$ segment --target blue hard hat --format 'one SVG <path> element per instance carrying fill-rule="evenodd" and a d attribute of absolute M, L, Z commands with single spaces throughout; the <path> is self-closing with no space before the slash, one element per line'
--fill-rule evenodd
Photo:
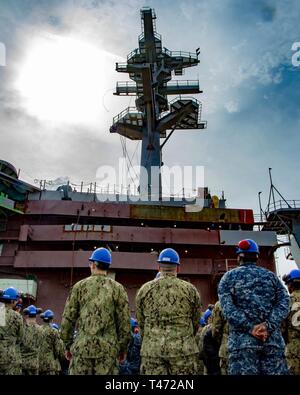
<path fill-rule="evenodd" d="M 52 310 L 49 309 L 47 310 L 43 313 L 42 313 L 40 317 L 43 319 L 52 319 L 54 316 L 54 314 Z"/>
<path fill-rule="evenodd" d="M 92 255 L 90 256 L 89 261 L 94 261 L 103 263 L 109 266 L 110 264 L 111 266 L 112 259 L 111 254 L 109 250 L 103 247 L 102 247 L 93 251 Z"/>
<path fill-rule="evenodd" d="M 236 253 L 238 254 L 243 253 L 254 253 L 259 254 L 259 248 L 257 244 L 254 240 L 250 239 L 243 239 L 245 240 L 241 240 L 238 244 Z"/>
<path fill-rule="evenodd" d="M 173 264 L 180 265 L 180 261 L 178 253 L 173 249 L 171 248 L 167 248 L 160 252 L 157 262 L 162 263 L 169 264 Z"/>
<path fill-rule="evenodd" d="M 35 317 L 36 315 L 41 313 L 43 311 L 39 308 L 35 308 L 37 307 L 33 305 L 28 306 L 25 310 L 24 308 L 23 312 L 24 314 L 29 316 L 30 317 Z"/>
<path fill-rule="evenodd" d="M 19 292 L 13 287 L 9 287 L 4 290 L 2 296 L 0 297 L 4 300 L 18 300 L 19 298 Z"/>
<path fill-rule="evenodd" d="M 138 326 L 138 323 L 136 319 L 132 318 L 130 318 L 130 324 L 132 329 L 133 329 Z"/>
<path fill-rule="evenodd" d="M 300 281 L 300 270 L 298 269 L 293 269 L 290 273 L 283 276 L 282 278 L 285 283 L 288 284 L 294 281 Z"/>
<path fill-rule="evenodd" d="M 204 317 L 205 322 L 206 324 L 208 319 L 212 314 L 212 310 L 208 309 L 205 311 L 203 318 Z"/>
<path fill-rule="evenodd" d="M 50 326 L 54 329 L 59 330 L 59 325 L 55 323 L 51 323 Z"/>

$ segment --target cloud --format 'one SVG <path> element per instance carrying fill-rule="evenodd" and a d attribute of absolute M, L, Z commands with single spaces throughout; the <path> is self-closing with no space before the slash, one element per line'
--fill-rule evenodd
<path fill-rule="evenodd" d="M 232 101 L 227 102 L 224 106 L 226 110 L 230 113 L 235 113 L 239 111 L 239 105 L 236 101 L 232 100 Z"/>
<path fill-rule="evenodd" d="M 279 1 L 268 1 L 238 2 L 231 0 L 199 1 L 193 0 L 164 1 L 152 0 L 157 16 L 157 31 L 163 35 L 163 44 L 172 50 L 182 50 L 193 51 L 201 45 L 200 66 L 186 71 L 182 79 L 200 79 L 200 85 L 204 93 L 198 97 L 203 103 L 203 118 L 208 120 L 208 130 L 186 132 L 176 131 L 164 149 L 164 162 L 172 167 L 173 162 L 184 164 L 206 165 L 206 183 L 215 191 L 225 190 L 229 207 L 257 207 L 257 191 L 263 188 L 266 196 L 268 184 L 267 167 L 273 166 L 279 184 L 295 198 L 300 191 L 297 183 L 291 184 L 287 178 L 297 177 L 297 172 L 290 164 L 293 157 L 296 169 L 299 164 L 298 152 L 296 148 L 299 144 L 299 121 L 298 96 L 300 71 L 293 69 L 291 63 L 291 44 L 300 39 L 297 35 L 300 13 L 300 6 L 297 0 Z M 108 53 L 126 58 L 127 54 L 137 46 L 137 37 L 140 32 L 139 9 L 144 5 L 144 1 L 135 0 L 109 1 L 20 1 L 14 0 L 4 5 L 0 19 L 0 40 L 7 44 L 8 66 L 0 69 L 0 157 L 10 161 L 34 178 L 56 178 L 60 175 L 69 176 L 72 181 L 92 181 L 99 165 L 113 163 L 122 153 L 118 136 L 108 133 L 112 118 L 129 105 L 134 105 L 134 98 L 117 97 L 112 95 L 116 80 L 128 80 L 128 75 L 115 72 L 113 57 L 105 71 L 99 69 L 108 83 L 106 90 L 99 99 L 95 122 L 78 122 L 74 125 L 44 121 L 28 112 L 14 86 L 17 77 L 34 39 L 46 32 L 86 42 Z M 132 155 L 137 144 L 127 140 L 127 149 Z M 245 180 L 245 174 L 252 174 L 251 179 L 241 187 L 240 180 Z"/>

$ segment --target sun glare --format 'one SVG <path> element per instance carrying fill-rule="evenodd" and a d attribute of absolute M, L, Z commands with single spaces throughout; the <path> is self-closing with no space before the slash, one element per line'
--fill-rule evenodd
<path fill-rule="evenodd" d="M 107 82 L 105 78 L 105 69 L 112 66 L 107 64 L 108 60 L 108 54 L 84 42 L 70 38 L 62 37 L 49 34 L 34 40 L 28 51 L 26 59 L 21 64 L 20 73 L 16 81 L 16 89 L 20 93 L 23 104 L 28 113 L 41 119 L 50 121 L 74 123 L 83 122 L 92 122 L 98 119 L 101 106 L 101 98 L 107 88 Z"/>

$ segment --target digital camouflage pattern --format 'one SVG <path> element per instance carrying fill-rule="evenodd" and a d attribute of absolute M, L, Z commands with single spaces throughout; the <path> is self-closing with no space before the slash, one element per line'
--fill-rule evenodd
<path fill-rule="evenodd" d="M 159 278 L 144 284 L 138 292 L 136 298 L 136 312 L 142 338 L 141 356 L 145 374 L 152 374 L 148 367 L 152 365 L 149 361 L 155 358 L 163 363 L 164 360 L 174 361 L 178 358 L 178 365 L 184 357 L 200 354 L 195 337 L 198 327 L 201 304 L 200 296 L 196 288 L 191 284 L 178 278 L 172 274 L 163 273 Z M 155 371 L 160 369 L 159 364 Z M 172 371 L 171 366 L 168 370 Z"/>
<path fill-rule="evenodd" d="M 5 325 L 0 325 L 0 375 L 17 375 L 22 373 L 21 366 L 21 362 L 20 345 L 23 338 L 24 331 L 24 327 L 22 317 L 16 312 L 6 305 L 5 308 Z"/>
<path fill-rule="evenodd" d="M 288 370 L 287 365 L 283 350 L 282 350 L 277 347 L 269 346 L 260 349 L 256 348 L 252 348 L 237 350 L 229 353 L 228 375 L 288 375 Z"/>
<path fill-rule="evenodd" d="M 274 273 L 253 263 L 243 263 L 238 267 L 226 273 L 222 278 L 218 288 L 219 298 L 224 315 L 229 324 L 229 337 L 228 341 L 229 361 L 229 374 L 287 374 L 286 361 L 284 357 L 284 342 L 280 328 L 282 322 L 288 314 L 289 308 L 289 297 L 286 289 Z M 270 335 L 264 343 L 250 334 L 255 325 L 264 322 Z"/>
<path fill-rule="evenodd" d="M 203 361 L 204 357 L 203 352 L 203 342 L 204 336 L 206 332 L 208 329 L 208 325 L 203 326 L 205 327 L 199 327 L 199 328 L 195 337 L 196 341 L 199 351 L 199 374 L 202 375 L 207 375 L 207 371 Z"/>
<path fill-rule="evenodd" d="M 59 373 L 61 369 L 60 361 L 64 361 L 64 345 L 60 338 L 59 333 L 56 329 L 52 328 L 48 323 L 41 327 L 42 331 L 42 338 L 40 346 L 39 374 L 44 375 L 54 375 Z"/>
<path fill-rule="evenodd" d="M 70 374 L 85 374 L 86 366 L 91 371 L 90 367 L 96 360 L 103 361 L 103 365 L 107 369 L 101 370 L 99 374 L 113 374 L 109 370 L 111 366 L 114 366 L 113 370 L 115 373 L 116 360 L 120 352 L 126 353 L 128 344 L 130 340 L 130 314 L 127 293 L 122 285 L 105 275 L 94 274 L 89 277 L 78 282 L 73 288 L 67 300 L 63 314 L 61 326 L 61 337 L 65 344 L 66 349 L 71 351 L 73 356 L 70 366 Z M 73 343 L 73 337 L 75 326 L 78 331 Z M 94 359 L 94 361 L 84 361 L 84 359 Z"/>
<path fill-rule="evenodd" d="M 228 345 L 229 327 L 228 323 L 225 318 L 221 306 L 220 301 L 217 301 L 214 306 L 212 313 L 211 327 L 212 331 L 212 335 L 216 340 L 220 347 L 219 350 L 220 366 L 222 375 L 228 375 Z"/>
<path fill-rule="evenodd" d="M 294 290 L 290 297 L 290 310 L 289 314 L 284 323 L 284 333 L 286 340 L 286 346 L 285 353 L 287 360 L 290 373 L 294 375 L 300 375 L 300 290 Z"/>
<path fill-rule="evenodd" d="M 36 323 L 25 323 L 24 328 L 24 334 L 22 342 L 20 347 L 22 360 L 22 374 L 27 375 L 39 375 L 39 360 L 40 346 L 42 338 L 41 326 Z"/>
<path fill-rule="evenodd" d="M 148 357 L 142 357 L 141 370 L 142 375 L 199 375 L 199 360 L 197 354 L 191 355 L 184 355 L 180 357 L 182 358 L 174 357 L 163 358 L 159 357 L 154 358 Z"/>

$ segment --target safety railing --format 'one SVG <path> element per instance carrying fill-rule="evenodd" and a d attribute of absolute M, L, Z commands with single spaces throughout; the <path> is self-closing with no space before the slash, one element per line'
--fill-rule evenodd
<path fill-rule="evenodd" d="M 169 103 L 170 106 L 176 102 L 181 100 L 185 101 L 187 100 L 192 102 L 196 105 L 198 106 L 198 123 L 200 123 L 201 119 L 202 107 L 202 103 L 193 97 L 183 96 L 180 95 L 171 101 Z"/>
<path fill-rule="evenodd" d="M 141 16 L 142 20 L 144 17 L 144 13 L 148 11 L 148 12 L 151 11 L 152 19 L 155 19 L 156 17 L 155 9 L 152 8 L 147 6 L 143 6 L 145 7 L 142 7 L 140 11 Z"/>
<path fill-rule="evenodd" d="M 116 71 L 120 71 L 124 70 L 125 72 L 127 69 L 127 63 L 116 63 Z"/>
<path fill-rule="evenodd" d="M 272 203 L 268 206 L 268 212 L 271 212 L 280 209 L 300 209 L 300 200 L 279 200 Z"/>
<path fill-rule="evenodd" d="M 207 122 L 201 120 L 202 107 L 202 103 L 193 97 L 183 96 L 179 95 L 181 96 L 178 96 L 174 99 L 169 102 L 169 106 L 171 107 L 175 102 L 182 100 L 186 101 L 187 100 L 192 102 L 196 105 L 198 106 L 198 121 L 197 119 L 198 124 L 203 124 L 203 128 L 206 128 Z M 160 112 L 159 119 L 161 119 L 168 114 L 169 114 L 169 111 L 165 111 L 161 113 Z"/>
<path fill-rule="evenodd" d="M 197 80 L 181 80 L 179 81 L 173 81 L 168 83 L 167 86 L 167 87 L 171 87 L 173 88 L 178 87 L 176 88 L 187 87 L 191 87 L 198 88 L 199 86 L 199 81 Z"/>
<path fill-rule="evenodd" d="M 161 42 L 162 36 L 156 32 L 154 32 L 154 36 L 156 40 Z M 138 36 L 138 41 L 140 41 L 144 40 L 144 32 L 142 33 Z"/>
<path fill-rule="evenodd" d="M 130 115 L 134 115 L 139 116 L 142 118 L 143 117 L 143 113 L 139 112 L 136 107 L 129 107 L 123 110 L 123 111 L 113 118 L 113 122 L 114 124 L 118 122 L 123 118 L 130 113 Z"/>
<path fill-rule="evenodd" d="M 198 55 L 195 53 L 183 51 L 171 51 L 165 47 L 164 47 L 162 51 L 162 52 L 168 56 L 173 57 L 185 57 L 193 59 L 198 59 Z"/>

